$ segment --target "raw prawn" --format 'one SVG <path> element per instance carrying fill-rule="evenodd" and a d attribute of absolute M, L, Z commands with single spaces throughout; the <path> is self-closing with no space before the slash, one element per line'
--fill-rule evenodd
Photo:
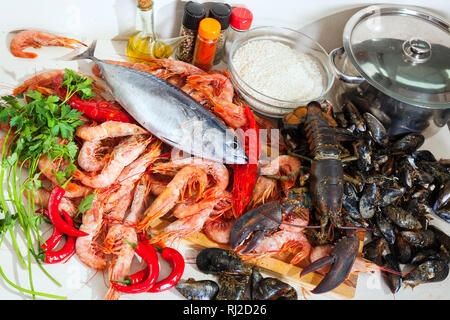
<path fill-rule="evenodd" d="M 25 80 L 23 84 L 14 89 L 13 94 L 14 95 L 20 94 L 25 92 L 29 90 L 35 90 L 41 87 L 50 88 L 53 82 L 53 79 L 59 76 L 64 76 L 66 70 L 60 69 L 52 70 L 43 72 L 29 79 Z"/>
<path fill-rule="evenodd" d="M 141 230 L 149 228 L 153 221 L 165 214 L 174 207 L 179 199 L 183 197 L 184 192 L 187 187 L 191 187 L 194 183 L 198 183 L 198 197 L 202 194 L 208 180 L 207 175 L 204 171 L 194 166 L 185 166 L 178 172 L 167 186 L 165 190 L 158 196 L 144 214 L 144 217 L 138 226 L 138 230 Z"/>
<path fill-rule="evenodd" d="M 200 91 L 208 92 L 209 95 L 218 97 L 226 101 L 231 102 L 233 101 L 234 89 L 230 79 L 226 76 L 220 73 L 210 73 L 206 74 L 200 74 L 188 76 L 186 80 L 187 84 L 193 88 L 200 89 Z"/>
<path fill-rule="evenodd" d="M 286 195 L 295 183 L 300 172 L 301 164 L 300 160 L 295 157 L 287 155 L 281 155 L 279 156 L 260 168 L 260 174 L 264 176 L 269 175 L 275 175 L 282 174 L 286 176 L 291 176 L 289 180 L 283 181 L 282 182 L 284 192 Z"/>
<path fill-rule="evenodd" d="M 56 162 L 56 160 L 52 160 L 47 157 L 48 156 L 44 156 L 40 158 L 38 163 L 38 167 L 47 178 L 55 185 L 59 185 L 59 182 L 54 172 L 59 172 L 59 167 Z M 87 195 L 91 190 L 87 187 L 74 182 L 68 182 L 65 188 L 66 192 L 65 193 L 65 197 L 70 198 L 74 198 L 83 197 Z"/>
<path fill-rule="evenodd" d="M 100 231 L 103 224 L 103 212 L 99 204 L 97 194 L 93 200 L 92 206 L 84 215 L 83 213 L 82 223 L 79 229 L 89 234 L 88 236 L 78 237 L 76 241 L 76 253 L 81 262 L 82 262 L 89 267 L 97 270 L 101 270 L 105 269 L 107 265 L 107 261 L 104 254 L 98 246 L 98 245 L 95 241 Z"/>
<path fill-rule="evenodd" d="M 209 193 L 219 192 L 220 193 L 224 191 L 227 187 L 229 182 L 229 174 L 228 170 L 225 165 L 220 163 L 205 159 L 200 158 L 196 158 L 186 157 L 188 158 L 177 159 L 164 163 L 160 163 L 156 165 L 152 168 L 152 171 L 158 173 L 166 173 L 175 171 L 186 166 L 194 166 L 204 170 L 207 174 L 211 175 L 216 183 L 215 187 L 210 189 Z"/>
<path fill-rule="evenodd" d="M 87 140 L 83 144 L 79 152 L 77 161 L 79 166 L 84 170 L 90 172 L 95 172 L 101 170 L 105 166 L 107 161 L 107 157 L 98 158 L 97 154 L 103 149 L 101 140 L 95 140 L 91 141 Z"/>
<path fill-rule="evenodd" d="M 201 231 L 204 225 L 211 213 L 211 210 L 208 208 L 201 211 L 196 214 L 183 219 L 179 219 L 167 226 L 161 233 L 156 236 L 151 238 L 150 241 L 152 243 L 157 243 L 161 241 L 165 242 L 168 241 L 185 238 L 191 235 L 193 235 Z"/>
<path fill-rule="evenodd" d="M 136 135 L 149 134 L 146 130 L 139 126 L 134 124 L 117 121 L 107 121 L 97 125 L 82 125 L 76 128 L 76 135 L 84 140 L 94 141 L 114 137 L 120 137 L 132 135 Z"/>
<path fill-rule="evenodd" d="M 105 165 L 100 174 L 93 176 L 89 176 L 78 169 L 74 174 L 75 177 L 80 180 L 83 184 L 93 188 L 103 188 L 109 186 L 117 179 L 124 168 L 138 158 L 139 156 L 145 149 L 152 139 L 144 135 L 140 135 L 136 136 L 131 136 L 127 138 L 114 148 L 109 163 Z"/>
<path fill-rule="evenodd" d="M 68 38 L 59 36 L 46 32 L 31 30 L 26 30 L 18 33 L 12 40 L 10 44 L 10 50 L 13 55 L 17 57 L 28 58 L 36 58 L 38 54 L 31 52 L 24 52 L 23 50 L 29 47 L 37 48 L 41 48 L 43 46 L 60 46 L 75 49 L 74 45 L 79 44 L 85 46 L 85 44 L 75 39 Z"/>

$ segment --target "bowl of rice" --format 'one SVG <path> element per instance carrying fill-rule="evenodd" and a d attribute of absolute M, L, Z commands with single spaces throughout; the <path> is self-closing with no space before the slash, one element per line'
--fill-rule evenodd
<path fill-rule="evenodd" d="M 269 117 L 279 118 L 296 108 L 307 104 L 312 101 L 323 101 L 333 84 L 334 75 L 329 64 L 328 54 L 322 46 L 310 37 L 300 32 L 291 29 L 280 27 L 258 27 L 250 30 L 232 43 L 228 59 L 228 68 L 231 80 L 242 99 L 256 112 Z"/>

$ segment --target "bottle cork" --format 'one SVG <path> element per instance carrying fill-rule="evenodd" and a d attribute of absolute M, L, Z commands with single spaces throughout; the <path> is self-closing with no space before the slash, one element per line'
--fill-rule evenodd
<path fill-rule="evenodd" d="M 147 11 L 151 9 L 152 7 L 152 0 L 138 0 L 138 7 L 143 11 Z"/>

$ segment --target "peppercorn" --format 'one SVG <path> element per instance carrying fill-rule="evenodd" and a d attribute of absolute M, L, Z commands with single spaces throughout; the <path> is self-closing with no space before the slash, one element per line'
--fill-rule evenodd
<path fill-rule="evenodd" d="M 180 44 L 177 50 L 175 57 L 180 61 L 189 62 L 192 58 L 194 51 L 196 38 L 199 25 L 200 21 L 206 16 L 206 11 L 205 7 L 201 4 L 191 1 L 190 1 L 184 6 L 184 11 L 181 29 L 180 32 L 180 36 L 187 36 Z"/>

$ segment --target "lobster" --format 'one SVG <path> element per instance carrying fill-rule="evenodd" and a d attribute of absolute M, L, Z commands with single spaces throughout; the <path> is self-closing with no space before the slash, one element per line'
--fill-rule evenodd
<path fill-rule="evenodd" d="M 285 116 L 282 120 L 285 127 L 297 128 L 304 123 L 310 150 L 314 157 L 311 161 L 309 190 L 311 191 L 311 198 L 319 218 L 323 235 L 327 226 L 331 228 L 346 228 L 346 217 L 341 213 L 344 179 L 344 175 L 339 146 L 334 128 L 338 125 L 330 115 L 322 111 L 320 103 L 313 101 L 305 107 L 300 107 Z M 230 246 L 234 249 L 240 247 L 245 239 L 252 238 L 243 252 L 248 252 L 258 244 L 264 236 L 268 236 L 280 227 L 283 223 L 280 217 L 292 211 L 294 212 L 306 204 L 303 193 L 290 193 L 288 197 L 278 202 L 271 202 L 250 211 L 237 220 L 230 233 Z M 311 264 L 301 273 L 301 277 L 328 264 L 332 264 L 330 270 L 312 292 L 317 294 L 331 291 L 342 283 L 349 274 L 357 255 L 360 243 L 358 237 L 353 232 L 336 242 L 331 254 Z M 296 231 L 301 233 L 301 229 L 308 227 L 303 225 Z"/>
<path fill-rule="evenodd" d="M 330 222 L 330 228 L 334 227 L 341 228 L 345 227 L 345 216 L 341 213 L 344 181 L 343 168 L 335 130 L 337 123 L 330 115 L 322 111 L 321 105 L 314 100 L 305 107 L 300 107 L 283 117 L 283 124 L 288 127 L 305 124 L 306 135 L 311 153 L 314 157 L 311 162 L 310 181 L 311 196 L 320 217 L 320 225 L 323 233 L 326 227 Z M 336 243 L 329 257 L 325 257 L 313 263 L 301 273 L 301 277 L 326 265 L 332 264 L 332 268 L 312 292 L 317 294 L 327 292 L 334 289 L 346 279 L 352 267 L 359 249 L 360 242 L 356 234 L 351 233 Z"/>

